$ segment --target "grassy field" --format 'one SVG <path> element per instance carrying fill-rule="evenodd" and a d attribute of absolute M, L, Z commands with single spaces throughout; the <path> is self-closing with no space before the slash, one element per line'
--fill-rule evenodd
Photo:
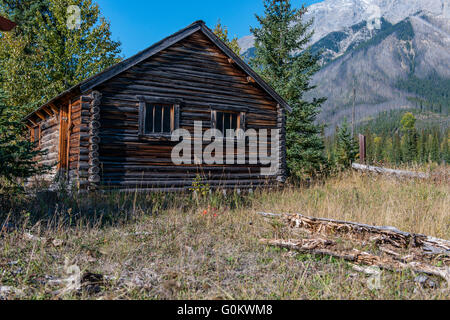
<path fill-rule="evenodd" d="M 402 230 L 450 239 L 449 183 L 447 177 L 431 181 L 399 180 L 378 176 L 348 172 L 329 179 L 323 183 L 305 188 L 287 188 L 281 191 L 260 191 L 246 196 L 217 194 L 201 199 L 188 195 L 157 194 L 139 195 L 103 195 L 95 198 L 60 196 L 59 200 L 43 194 L 33 198 L 5 199 L 2 221 L 7 217 L 9 222 L 0 237 L 0 285 L 4 288 L 0 295 L 8 299 L 22 298 L 31 299 L 448 299 L 450 292 L 446 284 L 434 278 L 437 288 L 422 286 L 414 282 L 417 275 L 410 271 L 399 273 L 382 271 L 380 288 L 372 291 L 367 284 L 368 276 L 354 270 L 348 262 L 334 258 L 308 255 L 259 245 L 260 238 L 284 238 L 287 231 L 275 220 L 267 220 L 255 214 L 260 211 L 278 213 L 301 213 L 309 216 L 333 218 L 382 226 L 393 226 Z M 100 286 L 90 286 L 79 292 L 64 292 L 65 285 L 57 281 L 68 278 L 69 266 L 78 266 L 83 274 L 89 273 L 102 275 L 103 280 Z"/>

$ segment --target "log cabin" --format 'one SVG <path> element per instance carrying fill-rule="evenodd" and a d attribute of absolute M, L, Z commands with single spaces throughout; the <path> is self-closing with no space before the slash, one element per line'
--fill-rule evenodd
<path fill-rule="evenodd" d="M 232 189 L 251 189 L 267 185 L 273 186 L 283 184 L 286 176 L 285 127 L 286 113 L 291 111 L 290 107 L 272 88 L 201 21 L 197 21 L 136 55 L 109 68 L 62 93 L 23 119 L 30 131 L 31 138 L 39 148 L 48 152 L 38 160 L 43 164 L 50 165 L 55 164 L 54 170 L 41 178 L 49 182 L 64 178 L 70 186 L 83 190 L 116 189 L 124 191 L 136 190 L 149 191 L 179 191 L 191 188 L 194 179 L 201 177 L 202 183 L 213 188 Z M 201 122 L 204 129 L 280 130 L 280 142 L 278 146 L 280 165 L 275 175 L 269 177 L 260 175 L 262 164 L 208 164 L 194 162 L 175 165 L 170 158 L 176 143 L 169 136 L 177 129 L 185 129 L 194 134 L 194 123 Z M 245 156 L 249 157 L 250 149 Z"/>

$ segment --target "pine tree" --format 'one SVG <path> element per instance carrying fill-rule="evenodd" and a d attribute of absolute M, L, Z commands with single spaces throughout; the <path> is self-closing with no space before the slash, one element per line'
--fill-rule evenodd
<path fill-rule="evenodd" d="M 228 29 L 226 26 L 222 26 L 220 19 L 219 19 L 213 31 L 218 38 L 222 40 L 225 44 L 227 44 L 230 49 L 234 51 L 238 56 L 240 56 L 240 52 L 241 50 L 238 43 L 238 38 L 236 37 L 230 40 L 228 34 Z"/>
<path fill-rule="evenodd" d="M 374 139 L 374 149 L 375 147 L 374 161 L 378 163 L 382 162 L 383 158 L 383 145 L 384 145 L 382 137 L 376 136 Z"/>
<path fill-rule="evenodd" d="M 440 147 L 439 138 L 439 130 L 440 129 L 436 128 L 433 133 L 431 143 L 430 156 L 430 160 L 436 163 L 440 163 L 441 161 Z"/>
<path fill-rule="evenodd" d="M 443 142 L 442 151 L 443 158 L 446 164 L 450 164 L 450 150 L 449 146 L 450 142 L 449 143 L 450 134 L 450 130 L 447 130 L 446 134 L 445 134 Z"/>
<path fill-rule="evenodd" d="M 367 127 L 364 134 L 366 137 L 366 155 L 367 161 L 368 163 L 372 163 L 373 155 L 374 154 L 373 147 L 372 134 L 371 132 Z"/>
<path fill-rule="evenodd" d="M 393 139 L 390 137 L 389 136 L 386 140 L 385 149 L 385 160 L 390 164 L 394 162 L 394 159 L 393 154 L 394 156 L 393 147 Z"/>
<path fill-rule="evenodd" d="M 325 147 L 327 155 L 327 158 L 328 164 L 332 165 L 336 165 L 337 164 L 336 153 L 337 140 L 339 129 L 338 125 L 335 128 L 335 133 L 330 137 L 326 137 L 325 140 Z"/>
<path fill-rule="evenodd" d="M 393 160 L 396 165 L 398 165 L 403 161 L 403 157 L 401 145 L 401 140 L 399 135 L 397 131 L 394 135 L 393 142 Z"/>
<path fill-rule="evenodd" d="M 110 24 L 100 16 L 99 6 L 90 0 L 41 0 L 37 1 L 19 0 L 0 0 L 3 13 L 19 23 L 12 33 L 1 34 L 0 51 L 0 57 L 1 87 L 6 95 L 6 103 L 12 107 L 24 109 L 19 112 L 24 115 L 37 106 L 44 103 L 68 88 L 85 79 L 120 61 L 120 43 L 111 40 Z M 73 25 L 75 15 L 67 9 L 72 5 L 80 7 L 80 26 Z"/>
<path fill-rule="evenodd" d="M 337 136 L 336 155 L 337 153 L 337 164 L 342 167 L 347 168 L 345 167 L 350 167 L 354 160 L 355 160 L 358 153 L 358 146 L 354 138 L 352 137 L 348 122 L 345 118 L 343 125 L 339 129 Z"/>
<path fill-rule="evenodd" d="M 418 141 L 416 128 L 415 130 L 416 119 L 412 113 L 406 113 L 401 120 L 402 130 L 404 134 L 402 140 L 403 160 L 409 163 L 414 162 L 417 158 L 417 147 Z"/>
<path fill-rule="evenodd" d="M 35 157 L 44 155 L 43 152 L 36 150 L 34 143 L 33 143 L 28 140 L 23 138 L 25 129 L 23 123 L 13 120 L 9 108 L 0 105 L 0 163 L 2 164 L 0 167 L 0 184 L 6 182 L 16 187 L 17 187 L 17 178 L 25 179 L 29 177 L 44 173 L 50 169 L 49 167 L 37 164 L 35 161 Z M 3 189 L 6 185 L 2 185 Z"/>
<path fill-rule="evenodd" d="M 313 21 L 304 21 L 305 7 L 300 9 L 292 8 L 290 0 L 264 0 L 265 11 L 263 16 L 255 16 L 260 24 L 260 28 L 250 28 L 255 38 L 255 58 L 251 60 L 252 65 L 261 75 L 291 106 L 294 111 L 287 115 L 286 134 L 287 159 L 290 176 L 300 179 L 310 176 L 320 171 L 326 162 L 324 150 L 324 142 L 321 136 L 322 126 L 316 124 L 316 118 L 325 99 L 315 99 L 311 102 L 303 100 L 304 93 L 312 89 L 310 85 L 310 79 L 319 69 L 318 61 L 319 57 L 312 55 L 307 47 L 313 33 L 310 29 Z"/>
<path fill-rule="evenodd" d="M 420 163 L 424 163 L 428 162 L 427 145 L 426 137 L 427 137 L 425 130 L 422 130 L 419 138 L 418 147 L 418 159 Z"/>

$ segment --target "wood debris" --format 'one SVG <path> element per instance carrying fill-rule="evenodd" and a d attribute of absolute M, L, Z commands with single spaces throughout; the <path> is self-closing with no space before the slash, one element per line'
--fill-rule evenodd
<path fill-rule="evenodd" d="M 298 239 L 261 239 L 260 244 L 275 246 L 306 253 L 330 256 L 343 259 L 358 265 L 372 266 L 392 271 L 402 271 L 407 269 L 417 272 L 438 276 L 446 280 L 450 284 L 450 241 L 412 233 L 403 232 L 392 227 L 379 227 L 337 220 L 307 217 L 300 214 L 286 214 L 258 213 L 269 218 L 279 218 L 293 231 L 295 235 L 299 235 Z"/>

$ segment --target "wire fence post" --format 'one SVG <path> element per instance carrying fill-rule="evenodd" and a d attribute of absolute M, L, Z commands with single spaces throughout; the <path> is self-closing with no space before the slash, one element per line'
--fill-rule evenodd
<path fill-rule="evenodd" d="M 359 134 L 359 146 L 360 162 L 361 164 L 365 164 L 366 162 L 367 153 L 366 146 L 366 136 Z"/>

